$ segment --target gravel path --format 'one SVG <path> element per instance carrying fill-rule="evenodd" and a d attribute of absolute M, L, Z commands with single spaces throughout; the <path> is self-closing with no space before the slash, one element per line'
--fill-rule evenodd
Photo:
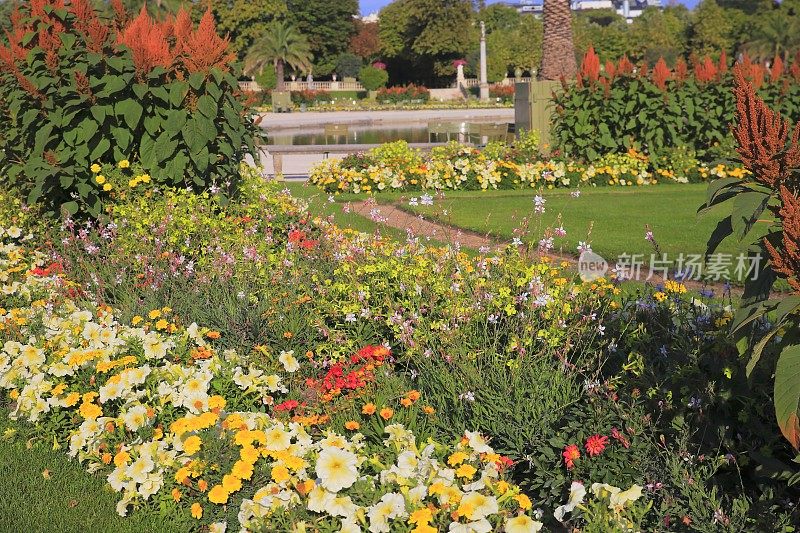
<path fill-rule="evenodd" d="M 402 230 L 411 230 L 414 235 L 421 237 L 429 237 L 443 243 L 456 244 L 477 250 L 483 247 L 494 249 L 502 247 L 501 243 L 479 234 L 452 227 L 426 219 L 403 210 L 392 204 L 377 204 L 368 200 L 351 204 L 352 211 L 360 215 L 373 220 L 379 219 L 383 224 Z"/>

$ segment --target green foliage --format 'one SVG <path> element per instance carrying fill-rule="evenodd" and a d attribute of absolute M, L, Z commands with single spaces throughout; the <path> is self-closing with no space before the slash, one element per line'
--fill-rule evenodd
<path fill-rule="evenodd" d="M 355 78 L 359 73 L 362 67 L 363 63 L 360 57 L 350 53 L 343 53 L 338 57 L 336 64 L 336 72 L 340 78 L 347 77 Z"/>
<path fill-rule="evenodd" d="M 264 67 L 263 71 L 255 75 L 255 80 L 259 85 L 262 89 L 271 90 L 275 89 L 277 86 L 277 75 L 274 66 L 269 65 Z"/>
<path fill-rule="evenodd" d="M 388 73 L 383 69 L 379 69 L 372 66 L 365 66 L 360 69 L 358 75 L 359 80 L 367 91 L 375 91 L 383 87 L 385 87 L 388 82 Z"/>
<path fill-rule="evenodd" d="M 531 16 L 524 16 L 517 19 L 514 25 L 501 30 L 491 31 L 487 28 L 487 64 L 489 81 L 500 81 L 510 72 L 517 68 L 531 72 L 538 66 L 541 60 L 542 32 L 542 24 L 540 20 Z M 473 54 L 470 59 L 477 56 Z"/>
<path fill-rule="evenodd" d="M 690 13 L 686 8 L 670 6 L 662 10 L 653 8 L 645 10 L 640 16 L 635 18 L 630 26 L 631 40 L 632 47 L 630 55 L 635 58 L 640 58 L 652 65 L 656 63 L 662 56 L 669 66 L 673 66 L 678 58 L 682 57 L 687 53 L 688 33 L 691 22 Z"/>
<path fill-rule="evenodd" d="M 617 75 L 610 84 L 610 89 L 606 91 L 598 84 L 587 84 L 583 87 L 572 86 L 556 94 L 553 130 L 554 144 L 571 156 L 592 161 L 605 152 L 622 152 L 632 147 L 645 150 L 652 154 L 659 154 L 675 146 L 684 146 L 695 152 L 698 159 L 708 161 L 731 157 L 733 145 L 729 126 L 734 120 L 736 105 L 732 90 L 732 76 L 724 73 L 717 80 L 702 82 L 691 76 L 685 81 L 671 80 L 666 83 L 666 90 L 659 89 L 650 78 L 634 75 Z M 773 107 L 779 110 L 792 121 L 800 120 L 800 85 L 787 78 L 785 85 L 782 80 L 762 86 L 758 93 Z"/>
<path fill-rule="evenodd" d="M 308 40 L 310 44 L 310 49 L 314 57 L 314 74 L 320 76 L 326 76 L 334 71 L 338 57 L 347 50 L 351 37 L 355 32 L 353 17 L 359 13 L 359 8 L 357 0 L 287 0 L 288 18 Z"/>
<path fill-rule="evenodd" d="M 589 47 L 593 46 L 603 60 L 615 60 L 632 50 L 632 38 L 629 26 L 623 17 L 617 14 L 614 10 L 591 10 L 578 14 L 574 18 L 574 38 L 577 56 L 582 56 Z"/>
<path fill-rule="evenodd" d="M 237 98 L 238 87 L 235 74 L 214 65 L 207 71 L 188 71 L 177 65 L 173 71 L 159 66 L 142 73 L 127 48 L 114 46 L 110 33 L 100 52 L 90 49 L 82 32 L 77 29 L 75 14 L 65 10 L 54 10 L 51 15 L 66 27 L 56 51 L 46 53 L 42 45 L 32 47 L 26 58 L 0 74 L 0 89 L 3 93 L 0 118 L 0 148 L 5 152 L 1 168 L 11 184 L 24 193 L 29 203 L 42 202 L 52 214 L 62 208 L 72 215 L 80 210 L 93 216 L 99 215 L 109 194 L 92 180 L 89 168 L 92 164 L 136 161 L 159 184 L 197 189 L 216 187 L 223 198 L 235 193 L 238 163 L 252 146 L 252 130 L 242 103 Z M 32 40 L 48 29 L 50 22 L 40 17 L 27 19 L 37 33 L 28 34 Z"/>
<path fill-rule="evenodd" d="M 285 0 L 211 0 L 208 4 L 211 8 L 220 31 L 229 36 L 232 45 L 240 60 L 244 60 L 245 56 L 252 45 L 261 38 L 268 34 L 271 22 L 287 15 L 287 8 Z M 201 9 L 195 9 L 196 17 L 203 13 Z M 148 2 L 149 6 L 157 2 Z M 200 3 L 205 8 L 206 2 Z"/>
<path fill-rule="evenodd" d="M 250 74 L 260 73 L 274 65 L 278 89 L 282 90 L 284 79 L 284 66 L 288 66 L 297 71 L 306 72 L 311 69 L 312 55 L 310 45 L 306 37 L 293 25 L 284 21 L 277 21 L 270 23 L 265 34 L 251 46 L 245 58 L 244 71 Z"/>
<path fill-rule="evenodd" d="M 694 14 L 694 21 L 691 31 L 690 43 L 693 51 L 700 56 L 717 54 L 721 51 L 732 52 L 734 42 L 732 34 L 732 24 L 724 9 L 720 7 L 715 0 L 703 0 L 697 7 Z"/>
<path fill-rule="evenodd" d="M 411 63 L 417 67 L 412 70 L 398 73 L 404 79 L 410 79 L 416 83 L 439 84 L 453 76 L 455 72 L 452 61 L 464 58 L 478 40 L 477 28 L 473 23 L 475 19 L 472 2 L 468 0 L 453 0 L 446 2 L 435 0 L 397 0 L 381 10 L 381 23 L 379 31 L 383 53 L 387 58 L 395 60 L 398 65 Z"/>

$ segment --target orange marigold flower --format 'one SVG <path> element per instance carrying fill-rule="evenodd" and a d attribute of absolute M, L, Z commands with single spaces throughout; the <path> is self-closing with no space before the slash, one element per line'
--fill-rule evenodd
<path fill-rule="evenodd" d="M 574 466 L 574 461 L 580 458 L 580 452 L 576 444 L 572 444 L 565 447 L 564 451 L 562 453 L 567 469 L 571 470 Z"/>
<path fill-rule="evenodd" d="M 228 500 L 229 494 L 222 485 L 215 485 L 211 490 L 208 495 L 208 499 L 213 503 L 218 504 L 225 504 Z"/>
<path fill-rule="evenodd" d="M 367 415 L 371 415 L 375 413 L 376 411 L 376 406 L 372 403 L 367 403 L 369 404 L 365 404 L 362 408 L 362 414 Z"/>
<path fill-rule="evenodd" d="M 402 398 L 400 401 L 401 405 L 402 405 L 405 407 L 409 407 L 414 403 L 408 398 Z"/>
<path fill-rule="evenodd" d="M 383 407 L 385 408 L 382 408 L 379 414 L 384 420 L 388 420 L 393 416 L 394 412 L 394 410 L 388 407 Z"/>
<path fill-rule="evenodd" d="M 203 515 L 203 509 L 201 505 L 200 504 L 196 502 L 191 507 L 191 514 L 193 518 L 197 519 L 201 519 Z"/>
<path fill-rule="evenodd" d="M 345 423 L 345 428 L 352 431 L 358 430 L 360 428 L 360 424 L 356 421 L 352 420 L 349 421 Z"/>

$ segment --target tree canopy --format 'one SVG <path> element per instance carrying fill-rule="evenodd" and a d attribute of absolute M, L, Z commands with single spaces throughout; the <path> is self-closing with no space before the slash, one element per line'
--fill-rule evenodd
<path fill-rule="evenodd" d="M 347 51 L 351 38 L 355 33 L 354 17 L 359 13 L 358 0 L 287 0 L 288 18 L 308 40 L 314 57 L 313 71 L 315 75 L 326 76 L 334 72 L 338 58 L 343 52 Z"/>

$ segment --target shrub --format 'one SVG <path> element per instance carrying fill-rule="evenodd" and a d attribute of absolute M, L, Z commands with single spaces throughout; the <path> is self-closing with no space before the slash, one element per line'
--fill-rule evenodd
<path fill-rule="evenodd" d="M 423 102 L 427 102 L 430 98 L 430 93 L 427 88 L 411 84 L 406 86 L 401 86 L 379 89 L 377 96 L 377 101 L 381 103 Z"/>
<path fill-rule="evenodd" d="M 367 91 L 374 91 L 385 87 L 388 82 L 388 74 L 385 70 L 376 68 L 372 66 L 365 66 L 359 70 L 358 77 L 359 80 Z"/>
<path fill-rule="evenodd" d="M 744 294 L 730 326 L 731 336 L 738 340 L 741 354 L 750 356 L 745 370 L 750 377 L 758 366 L 774 371 L 774 406 L 778 424 L 784 436 L 795 449 L 800 450 L 800 319 L 800 177 L 797 169 L 800 164 L 800 126 L 791 127 L 792 121 L 771 109 L 757 94 L 755 86 L 747 77 L 747 72 L 740 64 L 734 70 L 736 86 L 737 124 L 733 131 L 740 160 L 751 171 L 747 176 L 727 178 L 709 186 L 707 201 L 699 212 L 707 212 L 720 204 L 729 203 L 730 214 L 720 220 L 708 243 L 707 255 L 713 254 L 721 242 L 730 237 L 747 246 L 750 256 L 765 260 L 756 264 L 758 270 L 746 279 Z M 789 297 L 769 299 L 777 278 L 785 280 L 792 293 Z M 768 325 L 765 329 L 762 321 L 769 319 Z"/>
<path fill-rule="evenodd" d="M 494 84 L 489 87 L 489 94 L 491 98 L 499 100 L 505 102 L 509 102 L 513 101 L 514 96 L 515 92 L 515 85 L 510 85 Z"/>
<path fill-rule="evenodd" d="M 315 105 L 315 104 L 332 102 L 333 98 L 330 92 L 325 90 L 303 90 L 301 91 L 292 91 L 291 96 L 292 102 L 298 105 L 304 104 L 309 105 Z"/>
<path fill-rule="evenodd" d="M 684 146 L 694 151 L 699 159 L 706 161 L 734 156 L 730 124 L 734 122 L 736 104 L 732 90 L 733 78 L 728 69 L 724 54 L 718 63 L 696 57 L 690 66 L 680 59 L 673 71 L 661 59 L 651 70 L 645 63 L 635 67 L 625 57 L 616 64 L 609 62 L 602 73 L 596 54 L 588 50 L 577 84 L 567 85 L 555 95 L 553 124 L 554 142 L 560 149 L 571 156 L 592 161 L 606 152 L 622 152 L 632 147 L 657 155 L 672 146 Z M 745 58 L 740 63 L 747 79 L 753 82 L 758 94 L 771 107 L 780 112 L 793 123 L 800 119 L 800 55 L 789 68 L 784 68 L 782 61 L 776 61 L 770 70 Z"/>
<path fill-rule="evenodd" d="M 228 41 L 217 36 L 211 12 L 207 12 L 195 30 L 186 12 L 180 11 L 174 20 L 156 23 L 143 11 L 128 23 L 121 8 L 114 22 L 103 22 L 85 0 L 77 0 L 62 8 L 63 2 L 35 2 L 15 14 L 9 47 L 0 47 L 0 92 L 4 95 L 0 101 L 0 148 L 5 153 L 0 170 L 27 195 L 29 203 L 43 201 L 52 214 L 63 207 L 71 215 L 81 210 L 96 217 L 108 195 L 92 179 L 88 169 L 92 164 L 138 161 L 157 183 L 197 189 L 217 188 L 224 199 L 235 192 L 238 163 L 253 146 L 252 131 L 243 105 L 238 99 L 237 79 L 229 70 Z"/>
<path fill-rule="evenodd" d="M 360 57 L 350 53 L 344 53 L 339 56 L 336 65 L 336 71 L 341 78 L 348 77 L 353 78 L 359 75 L 363 63 Z"/>
<path fill-rule="evenodd" d="M 264 68 L 263 72 L 260 73 L 255 76 L 255 80 L 264 91 L 270 90 L 274 90 L 277 86 L 277 75 L 274 66 L 269 65 Z"/>

